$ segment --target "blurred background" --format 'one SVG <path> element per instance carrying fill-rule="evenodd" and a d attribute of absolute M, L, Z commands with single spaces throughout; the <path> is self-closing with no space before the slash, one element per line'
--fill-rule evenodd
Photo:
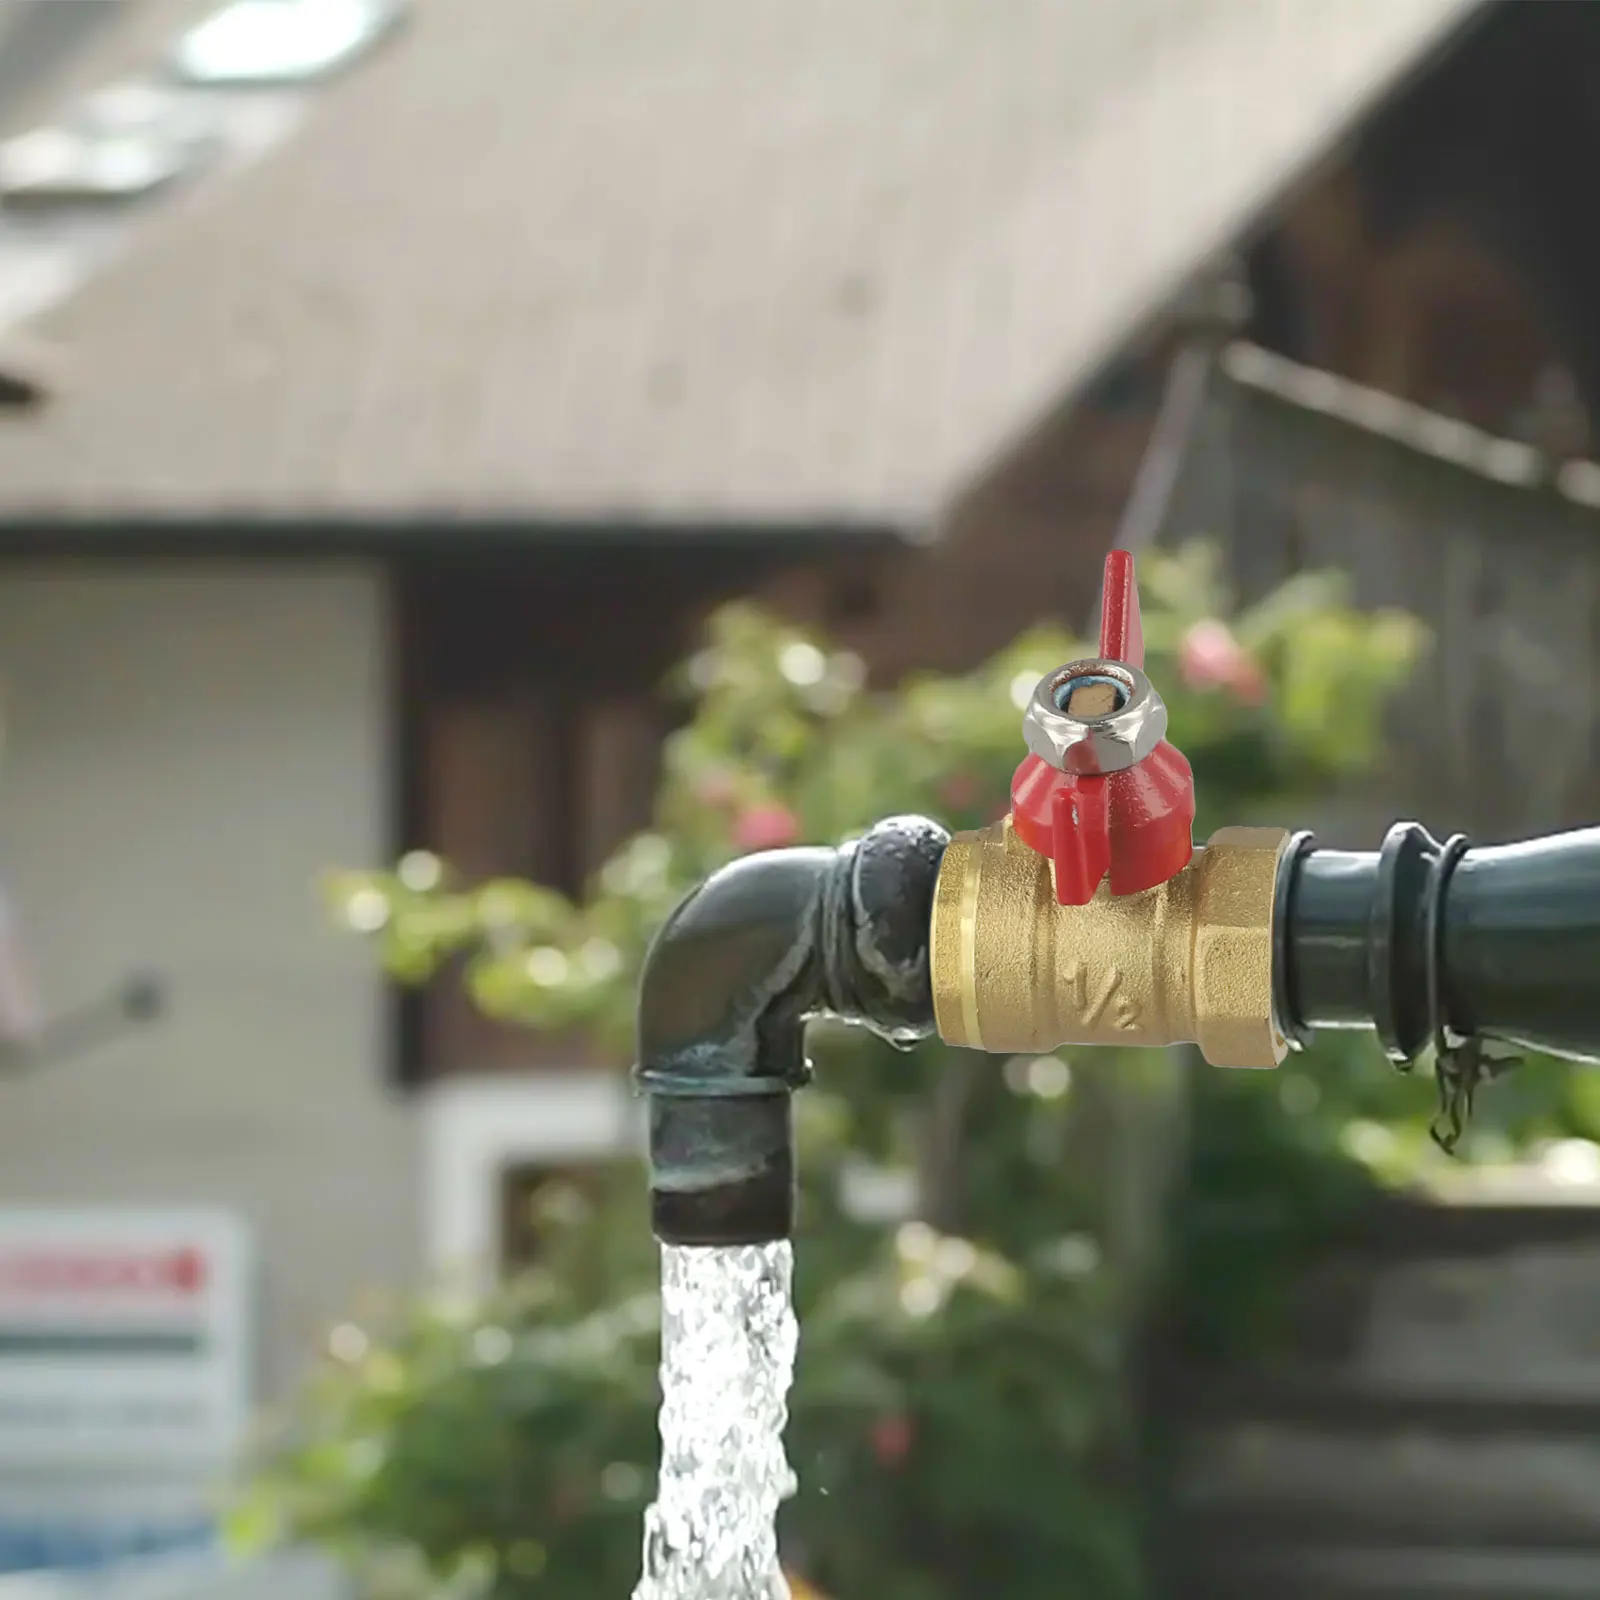
<path fill-rule="evenodd" d="M 19 1596 L 346 1600 L 618 1596 L 632 1585 L 654 1465 L 652 1248 L 634 1166 L 628 991 L 648 929 L 677 893 L 730 853 L 843 833 L 899 808 L 974 827 L 1000 814 L 1020 743 L 1014 694 L 1091 628 L 1105 550 L 1139 552 L 1152 668 L 1198 776 L 1203 828 L 1265 817 L 1365 848 L 1399 815 L 1490 840 L 1594 821 L 1600 805 L 1600 468 L 1589 459 L 1600 390 L 1600 7 L 1473 0 L 0 0 L 0 853 L 8 894 L 0 951 L 0 1560 Z M 801 1481 L 784 1542 L 795 1585 L 837 1600 L 1551 1597 L 1600 1593 L 1600 1089 L 1541 1062 L 1489 1090 L 1457 1162 L 1432 1151 L 1433 1088 L 1348 1039 L 1247 1084 L 1166 1056 L 991 1062 L 935 1047 L 902 1058 L 819 1033 L 820 1088 L 808 1092 L 801 1368 L 790 1447 Z"/>

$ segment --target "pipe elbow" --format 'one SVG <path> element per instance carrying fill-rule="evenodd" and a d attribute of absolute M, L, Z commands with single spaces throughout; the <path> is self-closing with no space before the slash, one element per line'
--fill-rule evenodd
<path fill-rule="evenodd" d="M 948 836 L 938 824 L 921 817 L 894 817 L 839 848 L 793 848 L 745 856 L 711 875 L 683 900 L 661 928 L 646 956 L 639 987 L 637 1084 L 648 1098 L 653 1218 L 658 1236 L 671 1243 L 750 1243 L 787 1236 L 793 1226 L 793 1143 L 789 1097 L 809 1076 L 803 1037 L 807 1019 L 822 1013 L 860 1024 L 899 1043 L 912 1043 L 935 1030 L 928 948 L 934 892 Z"/>

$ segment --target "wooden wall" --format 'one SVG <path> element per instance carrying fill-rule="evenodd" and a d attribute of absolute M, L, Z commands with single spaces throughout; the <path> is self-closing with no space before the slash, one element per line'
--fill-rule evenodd
<path fill-rule="evenodd" d="M 1167 538 L 1214 537 L 1222 543 L 1241 593 L 1257 596 L 1296 572 L 1330 568 L 1347 572 L 1360 605 L 1404 607 L 1432 630 L 1430 653 L 1394 709 L 1392 754 L 1371 795 L 1375 808 L 1494 837 L 1596 820 L 1600 804 L 1600 470 L 1579 465 L 1558 469 L 1531 448 L 1500 441 L 1238 345 L 1227 353 Z"/>
<path fill-rule="evenodd" d="M 715 550 L 687 539 L 671 549 L 665 536 L 629 547 L 553 552 L 536 546 L 470 561 L 433 560 L 401 573 L 398 650 L 403 666 L 401 848 L 425 848 L 439 854 L 463 882 L 522 875 L 576 896 L 616 847 L 651 819 L 662 745 L 675 713 L 661 689 L 670 670 L 691 648 L 710 609 L 729 596 L 765 586 L 797 609 L 831 610 L 867 583 L 878 557 L 873 547 L 807 560 L 760 550 L 758 533 L 747 550 Z M 457 982 L 440 981 L 423 995 L 403 998 L 401 1076 L 412 1083 L 445 1073 L 581 1065 L 587 1053 L 580 1039 L 539 1036 L 493 1024 L 477 1013 Z"/>
<path fill-rule="evenodd" d="M 1232 1373 L 1173 1373 L 1163 1402 L 1185 1425 L 1177 1503 L 1164 1531 L 1167 1600 L 1574 1600 L 1600 1593 L 1600 1388 L 1594 1310 L 1600 1286 L 1600 1226 L 1592 1206 L 1563 1204 L 1560 1187 L 1526 1174 L 1497 1199 L 1485 1184 L 1473 1205 L 1444 1206 L 1411 1200 L 1388 1203 L 1310 1274 L 1298 1293 L 1299 1337 L 1272 1357 Z"/>

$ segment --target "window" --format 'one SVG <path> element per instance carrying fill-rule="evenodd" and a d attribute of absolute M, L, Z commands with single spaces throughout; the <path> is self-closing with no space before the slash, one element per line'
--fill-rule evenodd
<path fill-rule="evenodd" d="M 467 883 L 505 875 L 528 877 L 575 897 L 610 852 L 650 817 L 665 713 L 652 691 L 676 653 L 675 642 L 652 636 L 674 619 L 659 578 L 633 600 L 612 564 L 602 558 L 563 571 L 553 562 L 492 562 L 459 568 L 432 564 L 403 580 L 399 631 L 405 783 L 399 846 L 437 853 Z M 471 1004 L 455 970 L 447 970 L 422 993 L 401 998 L 400 1063 L 401 1080 L 414 1084 L 450 1074 L 509 1070 L 581 1059 L 580 1041 L 551 1039 L 487 1019 Z"/>
<path fill-rule="evenodd" d="M 198 166 L 215 142 L 217 129 L 212 114 L 182 94 L 151 83 L 130 82 L 103 91 L 84 102 L 76 114 L 59 123 L 38 128 L 0 144 L 0 195 L 7 207 L 52 206 L 133 199 L 152 193 Z"/>
<path fill-rule="evenodd" d="M 188 82 L 215 87 L 304 83 L 334 74 L 362 57 L 397 25 L 405 12 L 404 0 L 234 0 L 184 35 L 175 51 L 174 68 Z"/>
<path fill-rule="evenodd" d="M 623 1075 L 615 1071 L 575 1070 L 507 1077 L 448 1077 L 427 1089 L 422 1097 L 423 1203 L 428 1267 L 449 1281 L 462 1273 L 496 1276 L 538 1260 L 544 1226 L 564 1207 L 576 1203 L 607 1168 L 634 1155 L 642 1146 L 641 1108 Z"/>
<path fill-rule="evenodd" d="M 600 1168 L 597 1164 L 565 1165 L 536 1162 L 517 1162 L 500 1170 L 499 1262 L 502 1272 L 511 1275 L 539 1263 L 548 1231 L 571 1219 L 575 1211 L 586 1206 Z"/>

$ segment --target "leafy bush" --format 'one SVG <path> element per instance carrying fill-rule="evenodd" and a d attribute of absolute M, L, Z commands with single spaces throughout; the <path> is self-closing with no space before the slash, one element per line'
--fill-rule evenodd
<path fill-rule="evenodd" d="M 1176 1092 L 1166 1054 L 1077 1051 L 1039 1061 L 990 1062 L 934 1043 L 902 1055 L 869 1038 L 816 1028 L 819 1085 L 801 1096 L 803 1195 L 797 1291 L 804 1333 L 789 1443 L 802 1488 L 786 1514 L 785 1551 L 810 1580 L 844 1600 L 950 1600 L 994 1591 L 1014 1600 L 1116 1599 L 1139 1592 L 1138 1495 L 1122 1371 L 1130 1288 L 1111 1242 L 1105 1171 L 1077 1158 L 1092 1084 L 1150 1085 L 1151 1104 Z M 623 1594 L 633 1582 L 654 1457 L 655 1268 L 639 1174 L 629 1167 L 588 1198 L 566 1195 L 547 1221 L 548 1258 L 522 1281 L 467 1309 L 424 1305 L 340 1331 L 327 1366 L 268 1451 L 241 1524 L 343 1548 L 366 1565 L 373 1592 L 487 1592 L 502 1600 Z M 537 1030 L 587 1029 L 621 1062 L 631 1049 L 632 990 L 649 933 L 684 891 L 732 854 L 808 839 L 840 839 L 885 814 L 923 810 L 959 830 L 1000 816 L 1019 749 L 1018 708 L 1041 672 L 1086 650 L 1066 634 L 1032 633 L 968 678 L 921 678 L 888 695 L 864 691 L 861 663 L 747 606 L 724 609 L 683 677 L 695 711 L 669 745 L 654 827 L 616 854 L 581 905 L 523 881 L 459 886 L 431 856 L 409 856 L 396 872 L 342 877 L 332 894 L 351 926 L 375 938 L 392 973 L 418 983 L 455 958 L 485 1012 Z M 1225 821 L 1286 820 L 1378 759 L 1383 706 L 1424 642 L 1408 617 L 1355 612 L 1336 576 L 1304 576 L 1235 616 L 1205 547 L 1143 561 L 1147 667 L 1170 704 L 1172 736 L 1196 770 L 1200 837 Z M 1349 1036 L 1291 1060 L 1278 1074 L 1199 1074 L 1174 1272 L 1197 1348 L 1222 1353 L 1269 1331 L 1282 1270 L 1375 1182 L 1371 1168 L 1424 1150 L 1431 1092 L 1386 1070 L 1371 1045 Z M 923 1222 L 871 1221 L 846 1202 L 861 1172 L 914 1173 Z M 1524 1127 L 1571 1120 L 1553 1076 L 1521 1112 Z"/>

